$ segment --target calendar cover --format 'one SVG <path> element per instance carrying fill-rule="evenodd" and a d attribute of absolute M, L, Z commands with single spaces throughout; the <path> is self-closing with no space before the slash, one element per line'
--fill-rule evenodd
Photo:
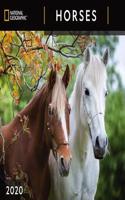
<path fill-rule="evenodd" d="M 125 119 L 125 39 L 124 6 L 119 2 L 92 0 L 77 1 L 69 2 L 65 1 L 33 0 L 30 2 L 10 0 L 1 0 L 0 5 L 0 200 L 103 200 L 107 199 L 114 200 L 123 200 L 125 195 Z"/>

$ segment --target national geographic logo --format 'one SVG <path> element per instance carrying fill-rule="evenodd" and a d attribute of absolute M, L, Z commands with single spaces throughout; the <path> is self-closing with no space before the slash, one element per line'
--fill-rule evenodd
<path fill-rule="evenodd" d="M 4 20 L 5 22 L 14 21 L 26 21 L 28 16 L 26 14 L 25 16 L 22 10 L 14 10 L 4 9 Z"/>

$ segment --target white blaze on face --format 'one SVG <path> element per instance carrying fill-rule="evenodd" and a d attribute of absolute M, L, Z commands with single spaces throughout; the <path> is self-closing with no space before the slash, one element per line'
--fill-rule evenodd
<path fill-rule="evenodd" d="M 62 128 L 64 132 L 65 140 L 67 143 L 68 141 L 67 129 L 66 122 L 65 109 L 66 97 L 66 93 L 64 85 L 62 82 L 62 80 L 58 75 L 56 78 L 56 82 L 53 88 L 52 97 L 52 105 L 55 109 L 56 110 L 57 110 L 59 120 L 61 121 Z"/>
<path fill-rule="evenodd" d="M 63 132 L 64 130 L 65 141 L 68 142 L 68 138 L 67 129 L 66 123 L 65 112 L 63 111 L 60 116 L 60 118 L 62 126 Z"/>

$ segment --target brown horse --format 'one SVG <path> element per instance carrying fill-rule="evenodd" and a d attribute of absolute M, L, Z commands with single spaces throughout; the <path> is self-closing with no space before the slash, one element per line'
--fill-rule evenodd
<path fill-rule="evenodd" d="M 69 117 L 70 109 L 67 98 L 65 89 L 68 85 L 69 79 L 69 67 L 67 66 L 64 74 L 62 79 L 59 75 L 58 76 L 56 71 L 52 70 L 50 74 L 48 82 L 43 85 L 41 89 L 37 92 L 35 96 L 23 110 L 17 114 L 13 121 L 6 125 L 2 127 L 1 131 L 5 142 L 4 146 L 5 150 L 5 163 L 4 168 L 7 176 L 11 178 L 11 180 L 19 180 L 23 183 L 24 189 L 30 196 L 25 199 L 42 200 L 47 200 L 50 186 L 50 177 L 48 163 L 49 154 L 51 149 L 57 162 L 58 168 L 61 176 L 68 176 L 71 160 L 71 155 L 68 141 L 69 127 Z M 0 146 L 2 146 L 2 140 L 0 137 Z"/>

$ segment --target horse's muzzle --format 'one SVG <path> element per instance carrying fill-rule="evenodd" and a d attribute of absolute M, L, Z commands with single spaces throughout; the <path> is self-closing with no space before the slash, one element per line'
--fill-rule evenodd
<path fill-rule="evenodd" d="M 106 153 L 107 148 L 108 144 L 108 140 L 105 136 L 105 138 L 102 138 L 98 136 L 96 138 L 94 149 L 94 155 L 96 159 L 103 159 Z"/>
<path fill-rule="evenodd" d="M 94 155 L 96 159 L 103 159 L 105 155 L 105 148 L 96 148 L 95 146 L 94 151 Z"/>
<path fill-rule="evenodd" d="M 68 176 L 70 168 L 71 162 L 72 159 L 70 158 L 71 159 L 66 159 L 62 156 L 60 157 L 59 157 L 57 161 L 58 163 L 59 172 L 62 177 L 67 176 Z"/>

